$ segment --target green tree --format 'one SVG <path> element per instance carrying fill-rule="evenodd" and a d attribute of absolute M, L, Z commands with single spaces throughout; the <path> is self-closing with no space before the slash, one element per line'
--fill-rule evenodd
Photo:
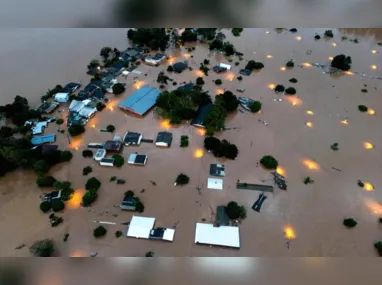
<path fill-rule="evenodd" d="M 260 162 L 263 166 L 264 168 L 269 169 L 276 169 L 278 166 L 278 162 L 273 156 L 267 155 L 261 158 Z"/>
<path fill-rule="evenodd" d="M 171 65 L 170 64 L 167 68 L 168 73 L 169 72 L 173 72 L 174 70 L 173 66 Z"/>
<path fill-rule="evenodd" d="M 99 67 L 100 66 L 100 62 L 96 59 L 92 59 L 94 60 L 91 60 L 88 66 L 88 69 L 95 68 Z"/>
<path fill-rule="evenodd" d="M 229 159 L 234 160 L 237 156 L 239 151 L 236 145 L 232 144 L 225 140 L 222 140 L 221 145 L 222 149 L 223 147 L 224 156 Z"/>
<path fill-rule="evenodd" d="M 146 251 L 145 257 L 154 257 L 154 252 L 152 251 L 148 251 L 147 253 Z"/>
<path fill-rule="evenodd" d="M 44 160 L 39 160 L 37 161 L 36 161 L 34 165 L 34 169 L 38 174 L 42 174 L 48 172 L 49 168 L 50 170 L 50 165 Z"/>
<path fill-rule="evenodd" d="M 264 64 L 260 62 L 257 62 L 253 60 L 251 60 L 246 64 L 245 69 L 252 70 L 259 70 L 263 68 L 264 68 Z"/>
<path fill-rule="evenodd" d="M 86 191 L 86 192 L 82 198 L 82 203 L 85 207 L 89 206 L 96 200 L 97 196 L 96 190 L 89 190 L 91 191 Z"/>
<path fill-rule="evenodd" d="M 275 91 L 275 92 L 280 93 L 285 91 L 285 87 L 282 85 L 278 84 L 277 86 L 276 84 Z"/>
<path fill-rule="evenodd" d="M 382 241 L 377 241 L 379 242 L 374 243 L 374 247 L 377 251 L 380 257 L 381 256 L 382 258 Z"/>
<path fill-rule="evenodd" d="M 113 94 L 118 95 L 123 94 L 121 93 L 125 92 L 125 86 L 121 83 L 117 83 L 113 85 L 112 88 Z"/>
<path fill-rule="evenodd" d="M 158 50 L 159 49 L 164 51 L 168 46 L 168 43 L 170 38 L 168 34 L 166 32 L 164 28 L 139 28 L 134 30 L 132 31 L 134 32 L 129 32 L 131 37 L 132 42 L 140 46 L 145 46 L 150 48 L 154 50 Z"/>
<path fill-rule="evenodd" d="M 226 212 L 229 218 L 233 220 L 240 219 L 244 219 L 246 216 L 246 211 L 245 207 L 241 206 L 240 206 L 236 203 L 238 202 L 232 201 L 228 203 L 226 207 Z"/>
<path fill-rule="evenodd" d="M 184 135 L 182 135 L 181 138 L 180 147 L 188 147 L 189 143 L 189 140 L 188 136 Z"/>
<path fill-rule="evenodd" d="M 52 209 L 54 212 L 58 212 L 63 210 L 65 208 L 65 204 L 62 200 L 58 199 L 57 200 L 53 200 L 51 204 Z"/>
<path fill-rule="evenodd" d="M 240 36 L 240 35 L 243 30 L 243 28 L 232 28 L 232 34 L 237 37 Z"/>
<path fill-rule="evenodd" d="M 321 39 L 321 36 L 317 34 L 313 37 L 317 40 Z"/>
<path fill-rule="evenodd" d="M 358 224 L 354 219 L 350 218 L 346 218 L 348 219 L 344 219 L 343 222 L 344 226 L 348 227 L 346 228 L 351 228 L 355 227 Z"/>
<path fill-rule="evenodd" d="M 294 63 L 293 60 L 289 60 L 286 64 L 286 67 L 290 68 L 294 67 Z"/>
<path fill-rule="evenodd" d="M 83 176 L 86 176 L 93 171 L 91 166 L 86 166 L 88 167 L 84 167 L 83 170 Z"/>
<path fill-rule="evenodd" d="M 223 42 L 222 40 L 218 40 L 216 39 L 212 41 L 209 45 L 209 50 L 218 50 L 218 51 L 223 49 Z"/>
<path fill-rule="evenodd" d="M 197 35 L 192 29 L 188 28 L 187 27 L 181 35 L 181 40 L 183 43 L 188 42 L 193 42 L 197 41 Z"/>
<path fill-rule="evenodd" d="M 134 30 L 133 29 L 129 29 L 127 33 L 127 38 L 130 40 L 132 40 L 134 35 Z"/>
<path fill-rule="evenodd" d="M 204 85 L 205 83 L 202 77 L 198 77 L 196 80 L 196 84 L 199 85 Z"/>
<path fill-rule="evenodd" d="M 53 255 L 54 251 L 54 244 L 52 240 L 50 239 L 43 239 L 45 240 L 41 240 L 34 242 L 30 248 L 30 252 L 36 257 L 50 257 Z"/>
<path fill-rule="evenodd" d="M 223 50 L 226 56 L 230 56 L 235 54 L 236 51 L 234 46 L 232 46 L 234 45 L 228 42 L 225 42 L 223 46 Z"/>
<path fill-rule="evenodd" d="M 104 60 L 108 59 L 109 56 L 112 51 L 113 50 L 109 47 L 103 47 L 100 51 L 100 55 Z"/>
<path fill-rule="evenodd" d="M 52 187 L 54 183 L 57 180 L 52 176 L 40 176 L 36 179 L 36 183 L 38 187 Z"/>
<path fill-rule="evenodd" d="M 106 127 L 107 131 L 111 133 L 115 131 L 115 129 L 114 125 L 109 125 Z"/>
<path fill-rule="evenodd" d="M 71 125 L 68 129 L 69 132 L 72 137 L 77 136 L 85 132 L 85 130 L 84 126 L 80 125 Z"/>
<path fill-rule="evenodd" d="M 61 161 L 66 162 L 70 161 L 72 159 L 73 155 L 70 151 L 66 150 L 64 151 L 62 151 L 61 154 Z"/>
<path fill-rule="evenodd" d="M 291 78 L 290 80 L 289 78 L 289 82 L 293 83 L 297 83 L 299 81 L 295 78 Z"/>
<path fill-rule="evenodd" d="M 88 190 L 92 190 L 96 191 L 100 188 L 101 184 L 101 183 L 97 178 L 93 177 L 89 179 L 88 179 L 85 185 L 85 189 Z"/>
<path fill-rule="evenodd" d="M 289 87 L 285 89 L 285 94 L 290 95 L 295 95 L 296 93 L 296 89 L 292 87 Z"/>
<path fill-rule="evenodd" d="M 236 111 L 239 105 L 239 102 L 236 95 L 235 95 L 230 91 L 225 91 L 223 94 L 215 97 L 215 104 L 222 106 L 226 111 L 230 113 L 231 112 Z"/>
<path fill-rule="evenodd" d="M 101 102 L 98 102 L 96 106 L 97 110 L 98 111 L 102 111 L 105 107 L 106 109 L 106 105 Z"/>
<path fill-rule="evenodd" d="M 135 193 L 131 190 L 129 190 L 124 193 L 125 197 L 134 197 L 135 195 Z"/>
<path fill-rule="evenodd" d="M 93 235 L 95 238 L 99 238 L 105 236 L 107 232 L 106 228 L 103 227 L 103 226 L 99 226 L 93 230 Z"/>
<path fill-rule="evenodd" d="M 190 179 L 189 176 L 185 175 L 187 174 L 180 173 L 177 177 L 175 183 L 178 185 L 183 185 L 188 184 Z"/>
<path fill-rule="evenodd" d="M 93 157 L 93 151 L 88 149 L 86 149 L 82 151 L 82 156 L 85 158 L 89 158 Z"/>
<path fill-rule="evenodd" d="M 51 203 L 47 201 L 44 201 L 40 203 L 40 210 L 44 213 L 46 213 L 50 211 L 51 209 Z"/>
<path fill-rule="evenodd" d="M 326 30 L 324 33 L 325 36 L 331 38 L 335 37 L 334 36 L 333 31 L 331 30 Z"/>
<path fill-rule="evenodd" d="M 58 125 L 62 125 L 64 122 L 65 121 L 61 118 L 59 118 L 56 120 L 56 124 Z"/>
<path fill-rule="evenodd" d="M 260 111 L 262 107 L 262 103 L 258 101 L 255 101 L 251 102 L 251 103 L 249 107 L 251 111 L 251 112 L 256 113 Z"/>
<path fill-rule="evenodd" d="M 125 161 L 123 157 L 120 155 L 116 154 L 111 157 L 114 159 L 114 165 L 117 167 L 122 167 L 124 165 Z"/>
<path fill-rule="evenodd" d="M 136 210 L 134 211 L 141 213 L 143 213 L 145 208 L 144 204 L 141 201 L 138 197 L 134 197 Z"/>
<path fill-rule="evenodd" d="M 157 83 L 162 84 L 168 84 L 168 82 L 170 79 L 169 77 L 165 75 L 163 71 L 162 71 L 160 72 L 159 73 L 157 79 Z"/>
<path fill-rule="evenodd" d="M 215 82 L 216 85 L 221 85 L 222 84 L 222 80 L 220 79 L 216 79 Z"/>
<path fill-rule="evenodd" d="M 116 238 L 120 238 L 123 234 L 122 231 L 119 230 L 115 232 L 115 236 Z"/>
<path fill-rule="evenodd" d="M 196 28 L 196 33 L 203 36 L 203 38 L 209 40 L 213 40 L 215 37 L 217 29 L 215 28 L 198 28 L 197 30 Z"/>
<path fill-rule="evenodd" d="M 351 67 L 352 60 L 350 56 L 347 56 L 343 54 L 335 56 L 331 62 L 331 67 L 339 69 L 344 71 L 348 71 Z"/>
<path fill-rule="evenodd" d="M 219 139 L 211 136 L 207 136 L 204 140 L 204 147 L 209 151 L 213 151 L 219 148 L 221 143 Z"/>
<path fill-rule="evenodd" d="M 338 151 L 339 150 L 338 143 L 335 143 L 331 145 L 331 149 L 335 151 Z"/>
<path fill-rule="evenodd" d="M 368 107 L 364 105 L 359 105 L 358 108 L 360 112 L 367 112 L 368 111 Z"/>

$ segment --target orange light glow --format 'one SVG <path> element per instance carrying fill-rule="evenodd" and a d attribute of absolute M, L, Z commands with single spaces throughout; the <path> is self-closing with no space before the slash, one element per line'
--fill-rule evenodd
<path fill-rule="evenodd" d="M 165 129 L 168 130 L 171 126 L 170 124 L 170 120 L 166 119 L 166 120 L 161 121 L 160 126 L 161 129 Z"/>
<path fill-rule="evenodd" d="M 192 56 L 188 53 L 186 53 L 182 55 L 187 59 L 191 57 Z"/>
<path fill-rule="evenodd" d="M 306 168 L 307 167 L 309 170 L 316 171 L 320 170 L 320 166 L 315 162 L 314 161 L 309 159 L 306 159 L 302 161 L 302 162 Z"/>
<path fill-rule="evenodd" d="M 334 47 L 338 46 L 337 45 L 337 43 L 333 42 L 332 45 Z"/>
<path fill-rule="evenodd" d="M 230 81 L 233 81 L 234 77 L 235 79 L 235 74 L 233 73 L 229 73 L 226 75 L 226 79 Z"/>
<path fill-rule="evenodd" d="M 110 111 L 114 111 L 114 108 L 111 106 L 108 107 Z"/>
<path fill-rule="evenodd" d="M 313 128 L 313 126 L 312 122 L 307 122 L 306 125 L 307 126 L 311 128 L 312 126 Z"/>
<path fill-rule="evenodd" d="M 271 89 L 275 89 L 276 85 L 274 84 L 270 84 L 267 86 Z"/>
<path fill-rule="evenodd" d="M 296 40 L 301 41 L 302 39 L 302 37 L 301 36 L 297 36 L 296 39 Z"/>
<path fill-rule="evenodd" d="M 199 77 L 204 77 L 205 75 L 203 71 L 199 70 L 194 70 L 195 75 Z"/>
<path fill-rule="evenodd" d="M 94 124 L 93 123 L 92 128 L 96 128 L 96 125 Z"/>
<path fill-rule="evenodd" d="M 69 209 L 76 209 L 81 207 L 82 198 L 84 195 L 86 191 L 83 189 L 76 189 L 73 194 L 72 198 L 69 200 L 68 200 L 66 204 Z"/>
<path fill-rule="evenodd" d="M 175 58 L 171 56 L 168 58 L 168 61 L 169 65 L 173 65 L 175 61 Z"/>
<path fill-rule="evenodd" d="M 302 65 L 306 67 L 310 67 L 313 65 L 311 63 L 307 62 L 306 62 L 302 64 Z"/>
<path fill-rule="evenodd" d="M 139 89 L 144 85 L 144 81 L 136 81 L 133 86 L 134 86 L 135 89 Z"/>
<path fill-rule="evenodd" d="M 224 90 L 222 89 L 217 89 L 216 92 L 217 95 L 224 94 Z"/>
<path fill-rule="evenodd" d="M 350 71 L 345 71 L 344 73 L 348 75 L 354 75 L 354 73 Z"/>
<path fill-rule="evenodd" d="M 373 149 L 374 148 L 373 144 L 372 144 L 369 142 L 364 142 L 363 145 L 365 149 Z"/>
<path fill-rule="evenodd" d="M 329 60 L 333 60 L 333 57 L 329 56 L 328 58 Z"/>
<path fill-rule="evenodd" d="M 73 257 L 77 258 L 81 257 L 85 257 L 86 256 L 84 252 L 80 251 L 77 251 L 75 252 L 70 256 Z"/>
<path fill-rule="evenodd" d="M 288 240 L 292 240 L 296 238 L 296 234 L 294 230 L 291 226 L 288 226 L 284 227 L 284 232 L 285 236 Z"/>
<path fill-rule="evenodd" d="M 206 134 L 206 130 L 202 128 L 196 128 L 197 135 L 198 134 L 202 136 L 205 136 Z"/>
<path fill-rule="evenodd" d="M 374 54 L 376 54 L 378 52 L 375 50 L 370 51 Z"/>
<path fill-rule="evenodd" d="M 382 213 L 382 206 L 381 204 L 370 199 L 366 199 L 365 202 L 365 204 L 370 211 L 374 214 L 381 215 Z"/>
<path fill-rule="evenodd" d="M 373 115 L 375 114 L 375 110 L 369 108 L 368 110 L 368 114 Z"/>
<path fill-rule="evenodd" d="M 273 56 L 271 55 L 267 55 L 268 60 L 269 59 L 273 58 Z"/>
<path fill-rule="evenodd" d="M 341 123 L 347 125 L 349 124 L 347 120 L 345 119 L 346 120 L 342 120 Z"/>
<path fill-rule="evenodd" d="M 199 158 L 203 157 L 204 154 L 203 149 L 198 148 L 198 150 L 197 148 L 194 152 L 194 158 Z"/>
<path fill-rule="evenodd" d="M 306 114 L 310 115 L 314 115 L 314 112 L 310 110 L 308 110 L 307 109 Z"/>
<path fill-rule="evenodd" d="M 285 169 L 279 166 L 278 166 L 276 170 L 277 173 L 285 177 L 286 176 L 286 172 Z"/>
<path fill-rule="evenodd" d="M 294 106 L 301 106 L 302 104 L 302 100 L 300 98 L 293 96 L 287 96 L 286 99 L 288 101 Z"/>
<path fill-rule="evenodd" d="M 374 186 L 370 183 L 366 183 L 368 182 L 364 183 L 364 187 L 363 187 L 365 191 L 369 192 L 374 191 Z"/>
<path fill-rule="evenodd" d="M 285 71 L 286 69 L 287 68 L 283 66 L 281 67 L 280 68 L 281 71 Z"/>
<path fill-rule="evenodd" d="M 371 65 L 371 68 L 375 70 L 377 69 L 377 65 Z"/>

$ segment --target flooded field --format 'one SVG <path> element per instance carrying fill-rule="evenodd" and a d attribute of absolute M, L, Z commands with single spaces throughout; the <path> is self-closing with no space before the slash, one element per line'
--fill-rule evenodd
<path fill-rule="evenodd" d="M 382 181 L 380 173 L 382 154 L 379 149 L 382 137 L 381 131 L 382 81 L 353 73 L 380 76 L 382 46 L 377 45 L 382 34 L 380 30 L 336 30 L 333 39 L 314 40 L 315 32 L 323 35 L 324 29 L 299 29 L 297 33 L 284 32 L 278 33 L 272 29 L 245 29 L 240 37 L 234 37 L 229 30 L 224 31 L 227 37 L 244 56 L 238 67 L 234 65 L 238 57 L 232 57 L 232 70 L 224 75 L 209 71 L 204 88 L 214 97 L 224 89 L 234 91 L 240 87 L 245 88 L 244 96 L 261 101 L 264 106 L 260 114 L 237 112 L 226 119 L 226 128 L 233 128 L 217 135 L 221 139 L 226 139 L 239 147 L 239 154 L 236 160 L 218 160 L 226 166 L 223 191 L 208 190 L 206 186 L 210 163 L 216 163 L 217 159 L 203 149 L 204 133 L 186 123 L 176 128 L 156 118 L 151 111 L 143 119 L 124 114 L 118 107 L 119 103 L 143 85 L 157 86 L 156 77 L 170 62 L 157 67 L 142 65 L 138 83 L 134 84 L 132 75 L 118 80 L 127 83 L 127 91 L 118 97 L 109 94 L 110 103 L 89 122 L 85 134 L 69 143 L 66 134 L 57 134 L 57 142 L 62 149 L 71 149 L 75 155 L 70 163 L 56 166 L 49 173 L 58 179 L 71 181 L 77 190 L 63 214 L 64 223 L 56 228 L 51 228 L 47 216 L 39 211 L 39 196 L 44 192 L 35 185 L 36 174 L 18 171 L 1 178 L 0 183 L 0 256 L 29 256 L 28 248 L 13 249 L 21 244 L 29 245 L 37 239 L 52 238 L 57 242 L 59 256 L 88 256 L 91 251 L 98 251 L 99 256 L 143 256 L 150 249 L 158 256 L 288 256 L 299 257 L 376 256 L 372 243 L 381 239 L 381 229 L 376 221 L 382 216 Z M 27 98 L 33 106 L 37 104 L 42 93 L 58 84 L 76 81 L 87 84 L 86 66 L 104 45 L 123 49 L 127 47 L 126 30 L 118 29 L 89 30 L 38 30 L 33 37 L 25 31 L 0 30 L 7 39 L 0 50 L 3 66 L 0 70 L 0 104 L 7 104 L 18 94 Z M 112 138 L 112 134 L 98 131 L 111 123 L 116 127 L 116 135 L 122 136 L 127 131 L 142 132 L 144 137 L 154 139 L 158 131 L 169 128 L 174 137 L 172 148 L 159 150 L 155 145 L 142 143 L 140 147 L 124 147 L 124 156 L 136 151 L 148 155 L 148 163 L 144 168 L 125 164 L 121 169 L 100 167 L 93 159 L 84 159 L 81 154 L 89 142 L 101 142 Z M 174 243 L 113 237 L 116 230 L 126 231 L 126 225 L 107 225 L 108 233 L 105 238 L 97 240 L 91 235 L 97 220 L 119 223 L 128 222 L 133 214 L 116 209 L 126 190 L 133 190 L 145 204 L 144 216 L 156 217 L 156 226 L 171 227 L 177 223 Z M 211 210 L 232 200 L 246 206 L 249 215 L 240 226 L 241 250 L 194 245 L 195 222 L 214 220 Z M 235 189 L 237 180 L 259 183 L 270 178 L 269 172 L 255 165 L 267 153 L 279 160 L 280 170 L 287 179 L 288 191 L 275 190 L 274 194 L 268 193 L 260 214 L 250 209 L 260 192 Z M 178 84 L 195 80 L 200 74 L 198 68 L 205 58 L 209 59 L 211 67 L 221 62 L 228 63 L 228 59 L 210 52 L 206 45 L 197 45 L 195 51 L 167 51 L 174 62 L 187 59 L 194 70 L 170 75 Z M 308 63 L 330 64 L 330 58 L 343 53 L 353 58 L 352 72 L 341 76 L 330 76 Z M 99 197 L 90 211 L 79 206 L 86 180 L 93 175 L 102 181 Z M 265 68 L 240 81 L 236 78 L 240 69 L 251 59 L 264 62 Z M 298 93 L 294 96 L 277 95 L 270 87 L 278 84 L 295 87 Z M 190 184 L 182 187 L 174 187 L 174 180 L 181 171 L 190 176 Z M 349 217 L 358 221 L 357 227 L 349 231 L 342 224 L 343 219 Z M 108 181 L 114 175 L 125 178 L 128 183 L 119 186 Z M 190 137 L 189 148 L 179 148 L 181 134 Z M 362 103 L 375 111 L 369 114 L 357 111 Z M 291 59 L 304 67 L 282 68 Z M 87 177 L 82 175 L 82 168 L 92 166 L 94 171 Z M 64 117 L 69 106 L 62 105 L 56 115 Z M 302 183 L 305 176 L 310 176 L 316 183 L 308 185 Z M 360 40 L 358 44 L 340 38 L 344 35 Z M 56 132 L 58 126 L 51 124 L 45 133 Z M 357 184 L 358 179 L 368 182 L 363 190 Z M 338 142 L 339 150 L 335 152 L 329 146 Z M 62 241 L 65 232 L 70 234 L 68 243 Z M 217 87 L 213 81 L 219 78 L 224 83 Z M 289 78 L 297 78 L 298 83 L 290 83 Z M 287 237 L 291 240 L 289 250 L 286 245 Z M 169 90 L 179 87 L 169 84 Z M 197 190 L 198 186 L 202 188 L 200 196 Z M 267 127 L 258 120 L 268 122 Z M 157 182 L 155 187 L 149 180 Z"/>

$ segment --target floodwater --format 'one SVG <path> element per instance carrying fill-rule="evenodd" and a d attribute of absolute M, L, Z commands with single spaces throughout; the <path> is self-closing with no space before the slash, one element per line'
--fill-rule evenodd
<path fill-rule="evenodd" d="M 169 128 L 174 135 L 173 146 L 168 149 L 159 149 L 152 145 L 143 143 L 138 147 L 126 147 L 123 152 L 126 159 L 129 153 L 136 152 L 148 154 L 148 164 L 144 167 L 125 165 L 121 169 L 100 167 L 94 160 L 82 158 L 81 152 L 89 142 L 102 142 L 113 137 L 97 130 L 109 124 L 116 125 L 116 135 L 122 136 L 126 131 L 138 131 L 148 138 L 155 138 L 157 132 L 168 127 L 163 121 L 157 120 L 151 112 L 143 119 L 128 116 L 118 109 L 118 103 L 145 83 L 156 87 L 157 74 L 166 68 L 167 63 L 159 67 L 140 66 L 141 73 L 138 84 L 133 84 L 133 77 L 118 78 L 129 86 L 124 95 L 112 99 L 107 108 L 88 123 L 86 133 L 69 144 L 66 135 L 57 134 L 57 142 L 61 148 L 70 148 L 75 154 L 72 162 L 54 167 L 50 173 L 58 179 L 71 181 L 78 193 L 61 215 L 65 222 L 56 228 L 51 228 L 47 216 L 39 211 L 39 195 L 44 192 L 35 186 L 36 174 L 18 171 L 1 178 L 0 221 L 0 256 L 29 256 L 28 247 L 18 250 L 13 249 L 21 244 L 29 245 L 37 239 L 52 238 L 57 242 L 59 256 L 89 256 L 90 251 L 98 251 L 100 256 L 143 256 L 149 250 L 154 251 L 156 256 L 224 256 L 363 257 L 376 256 L 373 243 L 381 238 L 381 229 L 376 221 L 382 215 L 381 153 L 378 146 L 382 139 L 380 129 L 382 100 L 380 95 L 381 81 L 352 74 L 331 77 L 315 67 L 309 66 L 280 70 L 288 60 L 293 59 L 297 63 L 330 63 L 329 58 L 342 53 L 353 57 L 352 71 L 382 77 L 381 46 L 376 45 L 381 39 L 381 30 L 337 30 L 333 39 L 314 40 L 315 32 L 323 34 L 324 30 L 302 29 L 296 33 L 284 32 L 278 33 L 272 29 L 245 29 L 240 38 L 235 38 L 226 30 L 227 39 L 233 42 L 238 50 L 244 53 L 244 60 L 263 61 L 265 68 L 240 82 L 235 77 L 245 63 L 235 66 L 237 58 L 233 58 L 231 72 L 218 75 L 211 71 L 204 86 L 214 98 L 223 89 L 234 91 L 239 87 L 247 88 L 243 95 L 263 102 L 262 114 L 236 113 L 226 120 L 227 128 L 239 128 L 226 131 L 217 136 L 237 144 L 240 153 L 236 160 L 218 160 L 226 165 L 223 191 L 207 190 L 206 185 L 210 164 L 218 161 L 209 153 L 203 152 L 201 157 L 195 157 L 196 152 L 203 149 L 203 133 L 187 124 Z M 49 30 L 1 30 L 4 43 L 0 49 L 1 69 L 0 80 L 1 104 L 7 104 L 17 94 L 27 97 L 32 105 L 37 104 L 42 93 L 57 84 L 76 81 L 86 84 L 89 79 L 85 73 L 87 63 L 96 56 L 103 46 L 127 47 L 126 30 L 118 29 L 83 30 Z M 241 250 L 194 245 L 195 222 L 213 221 L 215 208 L 232 200 L 247 207 L 248 216 L 240 226 Z M 126 190 L 134 190 L 147 207 L 142 215 L 156 217 L 156 226 L 167 227 L 177 225 L 174 243 L 114 237 L 114 231 L 127 229 L 121 223 L 129 221 L 132 215 L 113 206 L 119 204 Z M 250 209 L 259 194 L 255 191 L 236 190 L 236 181 L 259 183 L 270 178 L 270 173 L 255 164 L 262 156 L 272 154 L 278 161 L 287 179 L 288 191 L 275 190 L 264 203 L 260 214 Z M 199 77 L 198 67 L 205 58 L 211 59 L 210 65 L 228 61 L 223 57 L 209 52 L 206 46 L 200 45 L 191 54 L 186 51 L 169 52 L 174 61 L 187 59 L 194 70 L 170 75 L 178 84 Z M 78 207 L 87 177 L 82 176 L 82 168 L 89 165 L 94 168 L 89 177 L 95 176 L 102 181 L 98 199 L 90 210 Z M 289 97 L 278 96 L 269 88 L 269 84 L 282 84 L 297 88 L 297 95 Z M 117 223 L 117 225 L 107 225 L 108 235 L 96 241 L 92 235 L 97 220 Z M 190 176 L 190 185 L 174 188 L 174 180 L 181 171 Z M 358 221 L 357 227 L 350 230 L 342 226 L 342 219 L 352 217 Z M 375 115 L 360 113 L 357 108 L 361 103 L 375 110 Z M 116 185 L 108 180 L 113 175 L 127 179 L 126 185 Z M 183 149 L 179 147 L 181 135 L 189 135 L 190 147 Z M 370 183 L 374 187 L 358 188 L 357 179 Z M 341 40 L 342 35 L 359 39 L 359 44 Z M 306 186 L 302 180 L 309 175 L 315 183 Z M 62 106 L 56 116 L 64 116 L 68 106 Z M 58 127 L 51 123 L 46 133 L 55 132 Z M 217 86 L 211 81 L 219 78 L 223 80 L 222 86 Z M 334 152 L 329 146 L 337 142 L 340 150 Z M 70 234 L 68 243 L 62 241 L 65 232 Z M 299 81 L 294 84 L 287 81 L 293 76 Z M 286 236 L 291 238 L 289 250 L 286 245 Z M 373 144 L 374 148 L 364 148 L 367 143 Z M 197 185 L 202 188 L 200 196 L 196 189 Z M 282 98 L 283 102 L 275 102 L 275 98 Z M 267 127 L 257 120 L 267 121 Z M 169 84 L 169 90 L 177 87 Z M 155 187 L 149 180 L 157 182 Z M 367 93 L 360 92 L 366 87 Z"/>

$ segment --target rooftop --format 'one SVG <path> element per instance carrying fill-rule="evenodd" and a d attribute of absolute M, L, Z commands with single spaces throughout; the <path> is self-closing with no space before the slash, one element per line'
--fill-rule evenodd
<path fill-rule="evenodd" d="M 125 144 L 126 145 L 134 144 L 135 145 L 139 145 L 141 141 L 142 137 L 142 134 L 134 132 L 127 132 L 124 136 L 123 141 Z"/>
<path fill-rule="evenodd" d="M 155 218 L 147 217 L 133 216 L 130 223 L 127 233 L 127 236 L 130 237 L 140 238 L 144 238 L 148 239 L 150 235 L 152 229 L 153 229 L 155 221 Z"/>
<path fill-rule="evenodd" d="M 106 141 L 104 144 L 104 148 L 106 151 L 119 152 L 121 151 L 122 147 L 122 143 L 118 141 L 109 140 L 111 141 Z"/>
<path fill-rule="evenodd" d="M 159 132 L 156 139 L 156 143 L 166 143 L 164 144 L 170 145 L 172 141 L 173 136 L 172 133 L 163 131 L 164 132 Z"/>
<path fill-rule="evenodd" d="M 145 115 L 156 103 L 158 97 L 161 92 L 157 89 L 149 86 L 144 86 L 131 95 L 126 99 L 120 103 L 119 107 L 125 110 L 130 111 L 141 116 Z"/>
<path fill-rule="evenodd" d="M 224 206 L 217 206 L 216 215 L 216 223 L 220 226 L 229 226 L 230 224 L 230 220 L 228 216 L 226 211 L 226 207 Z"/>
<path fill-rule="evenodd" d="M 210 175 L 214 176 L 223 177 L 225 176 L 225 166 L 220 164 L 210 164 Z"/>
<path fill-rule="evenodd" d="M 200 127 L 204 127 L 204 121 L 207 116 L 211 110 L 213 106 L 213 104 L 207 104 L 205 105 L 201 105 L 199 108 L 195 117 L 191 122 L 191 125 Z"/>
<path fill-rule="evenodd" d="M 215 227 L 211 224 L 198 223 L 196 224 L 195 239 L 195 243 L 223 246 L 238 248 L 240 248 L 240 241 L 239 228 L 231 226 L 223 226 Z"/>

